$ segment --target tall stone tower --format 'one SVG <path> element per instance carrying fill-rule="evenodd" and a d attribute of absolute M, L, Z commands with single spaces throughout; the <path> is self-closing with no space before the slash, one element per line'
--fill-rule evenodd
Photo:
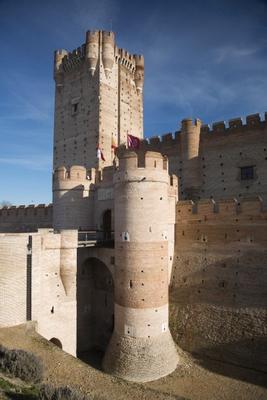
<path fill-rule="evenodd" d="M 87 31 L 85 44 L 71 52 L 64 50 L 55 51 L 54 76 L 56 86 L 55 101 L 54 146 L 54 155 L 53 168 L 64 166 L 68 168 L 75 164 L 89 168 L 101 168 L 112 164 L 114 157 L 114 147 L 126 142 L 127 132 L 141 138 L 143 137 L 143 103 L 144 59 L 142 55 L 132 55 L 125 50 L 120 49 L 116 46 L 113 32 L 99 31 Z M 96 155 L 97 147 L 101 150 L 105 160 L 99 160 Z"/>
<path fill-rule="evenodd" d="M 124 150 L 119 156 L 119 167 L 114 176 L 115 234 L 115 323 L 113 335 L 104 358 L 103 366 L 105 371 L 131 381 L 143 382 L 157 379 L 170 373 L 175 369 L 178 361 L 176 350 L 168 327 L 168 229 L 169 197 L 171 188 L 167 162 L 160 153 L 148 152 L 142 157 L 134 152 Z"/>

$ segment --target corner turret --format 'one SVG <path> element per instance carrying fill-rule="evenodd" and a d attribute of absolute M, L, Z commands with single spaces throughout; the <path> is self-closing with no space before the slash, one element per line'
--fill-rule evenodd
<path fill-rule="evenodd" d="M 134 77 L 135 84 L 138 92 L 142 93 L 143 89 L 144 81 L 144 56 L 142 55 L 134 55 L 134 57 L 136 65 Z"/>
<path fill-rule="evenodd" d="M 114 33 L 112 32 L 106 31 L 102 31 L 102 59 L 105 72 L 106 76 L 108 77 L 112 70 L 115 58 L 115 40 Z"/>
<path fill-rule="evenodd" d="M 99 31 L 87 31 L 86 36 L 86 47 L 85 56 L 88 61 L 88 64 L 91 75 L 93 76 L 95 72 L 99 56 Z"/>
<path fill-rule="evenodd" d="M 200 177 L 199 154 L 200 133 L 201 125 L 201 121 L 197 118 L 194 122 L 191 118 L 182 120 L 181 139 L 181 157 L 183 164 L 183 187 L 184 197 L 190 199 L 195 199 L 198 195 L 201 184 Z"/>
<path fill-rule="evenodd" d="M 93 224 L 93 210 L 95 174 L 95 170 L 93 168 L 89 174 L 84 166 L 73 166 L 68 170 L 64 167 L 60 167 L 55 170 L 53 177 L 53 226 L 55 230 L 70 229 L 78 229 L 87 230 L 92 228 Z"/>
<path fill-rule="evenodd" d="M 168 231 L 169 187 L 170 180 L 167 169 L 167 164 L 161 154 L 156 152 L 136 153 L 127 150 L 118 152 L 119 166 L 114 176 L 115 237 L 115 323 L 113 335 L 107 349 L 104 359 L 103 366 L 105 371 L 130 381 L 143 382 L 154 380 L 169 374 L 176 368 L 178 361 L 176 350 L 169 328 L 168 318 Z"/>

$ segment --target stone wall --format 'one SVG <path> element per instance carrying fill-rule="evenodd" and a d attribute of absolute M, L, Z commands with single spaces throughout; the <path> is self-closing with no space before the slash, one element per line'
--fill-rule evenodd
<path fill-rule="evenodd" d="M 40 228 L 51 228 L 53 221 L 53 208 L 52 204 L 47 205 L 43 204 L 36 205 L 38 206 L 33 205 L 25 206 L 26 205 L 4 207 L 0 208 L 0 232 L 31 232 L 36 231 Z"/>
<path fill-rule="evenodd" d="M 202 355 L 259 369 L 266 370 L 266 351 L 267 335 L 266 322 L 267 290 L 267 212 L 264 208 L 260 198 L 250 198 L 239 202 L 235 199 L 223 200 L 216 202 L 212 200 L 201 201 L 195 204 L 191 201 L 182 201 L 177 203 L 176 210 L 176 232 L 175 253 L 171 278 L 170 297 L 170 309 L 171 329 L 176 342 L 184 349 Z"/>

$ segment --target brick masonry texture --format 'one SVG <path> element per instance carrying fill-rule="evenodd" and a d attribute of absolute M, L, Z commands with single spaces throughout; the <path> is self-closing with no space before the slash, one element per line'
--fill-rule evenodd
<path fill-rule="evenodd" d="M 55 106 L 53 184 L 53 205 L 6 207 L 0 209 L 0 262 L 0 327 L 15 325 L 30 319 L 36 321 L 36 330 L 47 339 L 58 338 L 66 352 L 79 356 L 95 347 L 106 353 L 103 364 L 105 370 L 132 381 L 149 381 L 171 373 L 178 361 L 173 340 L 184 349 L 197 354 L 266 371 L 267 265 L 267 113 L 263 118 L 258 114 L 214 123 L 211 128 L 197 119 L 184 119 L 178 132 L 143 139 L 143 104 L 144 58 L 117 47 L 113 32 L 88 31 L 83 45 L 71 52 L 59 49 L 55 54 L 54 70 L 55 86 Z M 106 211 L 110 214 L 109 233 L 114 232 L 116 247 L 78 247 L 78 231 L 104 232 Z M 140 150 L 132 151 L 126 150 L 127 132 L 140 138 Z M 97 147 L 102 151 L 106 161 L 96 158 Z M 251 173 L 245 180 L 241 173 L 248 166 Z"/>

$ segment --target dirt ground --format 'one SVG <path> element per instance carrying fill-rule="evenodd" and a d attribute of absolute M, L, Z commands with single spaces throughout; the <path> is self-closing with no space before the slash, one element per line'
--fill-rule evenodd
<path fill-rule="evenodd" d="M 0 329 L 0 344 L 10 348 L 20 348 L 31 351 L 42 358 L 45 368 L 45 381 L 57 386 L 67 384 L 77 388 L 85 394 L 89 394 L 99 399 L 115 400 L 135 399 L 141 400 L 145 399 L 150 400 L 172 399 L 183 400 L 267 400 L 267 374 L 253 370 L 232 365 L 212 360 L 204 359 L 199 360 L 178 349 L 180 357 L 180 364 L 171 375 L 156 381 L 144 384 L 137 384 L 129 383 L 106 374 L 67 354 L 37 334 L 31 326 L 20 325 L 16 327 Z"/>

